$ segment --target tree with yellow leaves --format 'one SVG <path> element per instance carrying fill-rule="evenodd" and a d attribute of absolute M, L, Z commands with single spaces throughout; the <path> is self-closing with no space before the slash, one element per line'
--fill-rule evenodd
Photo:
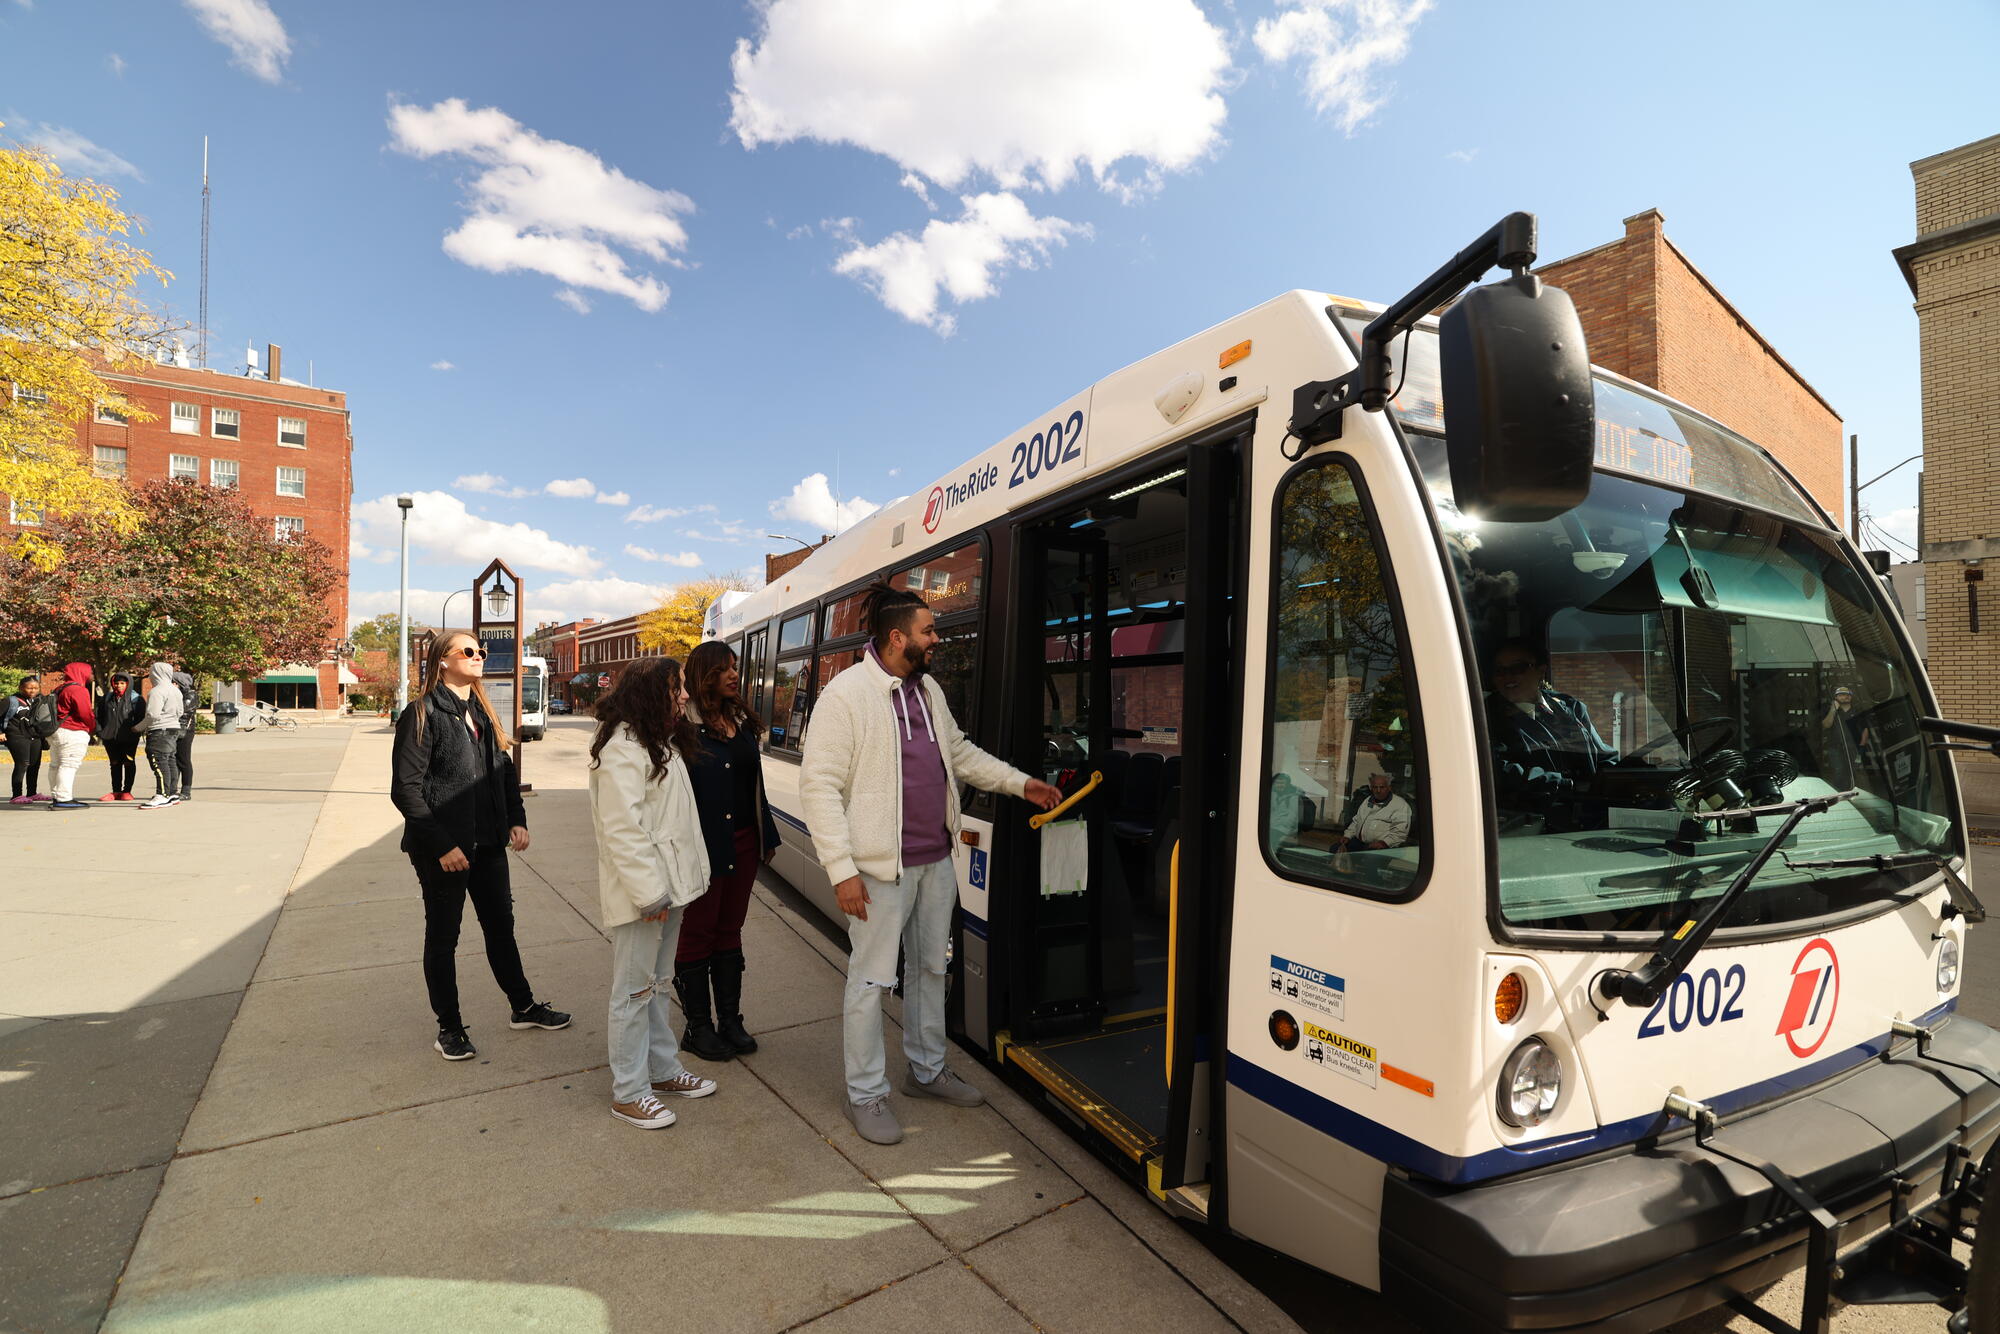
<path fill-rule="evenodd" d="M 749 590 L 748 580 L 734 573 L 698 579 L 671 589 L 656 607 L 639 617 L 638 636 L 641 647 L 682 659 L 701 641 L 708 610 L 724 592 Z"/>
<path fill-rule="evenodd" d="M 135 226 L 117 206 L 117 192 L 99 182 L 67 176 L 45 152 L 29 147 L 0 145 L 0 380 L 14 392 L 0 391 L 0 490 L 18 506 L 78 520 L 97 519 L 130 533 L 137 520 L 123 485 L 96 477 L 75 446 L 76 425 L 101 405 L 140 421 L 154 416 L 126 398 L 98 371 L 125 363 L 149 365 L 170 331 L 135 290 L 143 281 L 171 279 L 147 254 L 122 240 Z M 63 557 L 59 543 L 45 532 L 29 528 L 16 537 L 13 553 L 47 570 Z"/>

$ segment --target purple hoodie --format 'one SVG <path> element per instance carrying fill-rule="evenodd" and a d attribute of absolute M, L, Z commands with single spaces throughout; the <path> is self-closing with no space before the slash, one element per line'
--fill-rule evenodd
<path fill-rule="evenodd" d="M 951 849 L 947 818 L 948 793 L 944 766 L 924 686 L 920 677 L 899 677 L 888 701 L 900 738 L 902 798 L 902 865 L 907 869 L 930 865 L 950 857 Z M 888 672 L 872 642 L 866 650 L 875 665 Z"/>

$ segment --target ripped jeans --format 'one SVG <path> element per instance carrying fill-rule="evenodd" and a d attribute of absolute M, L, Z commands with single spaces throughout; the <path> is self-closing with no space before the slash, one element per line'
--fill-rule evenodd
<path fill-rule="evenodd" d="M 905 868 L 897 882 L 862 875 L 870 899 L 867 920 L 847 918 L 850 954 L 844 998 L 844 1041 L 845 1073 L 849 1100 L 857 1105 L 889 1094 L 882 1020 L 882 997 L 895 985 L 898 944 L 902 944 L 906 970 L 903 980 L 903 1048 L 911 1069 L 927 1083 L 944 1069 L 947 1039 L 945 1010 L 947 949 L 958 889 L 953 863 L 949 857 L 926 866 Z"/>
<path fill-rule="evenodd" d="M 613 951 L 608 1036 L 614 1100 L 623 1103 L 632 1103 L 649 1090 L 653 1081 L 671 1080 L 685 1073 L 668 1006 L 684 907 L 675 907 L 663 921 L 636 920 L 610 928 Z"/>

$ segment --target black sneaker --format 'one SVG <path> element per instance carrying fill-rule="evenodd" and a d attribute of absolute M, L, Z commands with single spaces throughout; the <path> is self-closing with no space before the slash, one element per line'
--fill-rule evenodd
<path fill-rule="evenodd" d="M 573 1021 L 570 1014 L 554 1010 L 546 1002 L 535 1001 L 527 1009 L 511 1012 L 510 1028 L 518 1030 L 536 1028 L 553 1031 L 565 1028 Z"/>
<path fill-rule="evenodd" d="M 434 1043 L 435 1048 L 447 1061 L 460 1061 L 470 1059 L 476 1056 L 476 1049 L 470 1041 L 464 1028 L 448 1028 L 441 1029 Z"/>

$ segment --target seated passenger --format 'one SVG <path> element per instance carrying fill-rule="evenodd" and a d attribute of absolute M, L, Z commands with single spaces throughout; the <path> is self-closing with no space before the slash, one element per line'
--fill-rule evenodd
<path fill-rule="evenodd" d="M 1584 702 L 1555 690 L 1546 680 L 1546 659 L 1522 640 L 1507 640 L 1494 652 L 1491 670 L 1492 691 L 1487 700 L 1488 723 L 1501 806 L 1541 814 L 1550 830 L 1597 827 L 1603 823 L 1603 810 L 1586 809 L 1570 795 L 1617 755 L 1597 732 Z"/>
<path fill-rule="evenodd" d="M 1388 775 L 1378 772 L 1369 776 L 1369 795 L 1359 804 L 1349 825 L 1332 847 L 1339 851 L 1377 850 L 1402 846 L 1408 840 L 1412 818 L 1411 807 L 1405 799 L 1393 792 L 1392 781 Z"/>

